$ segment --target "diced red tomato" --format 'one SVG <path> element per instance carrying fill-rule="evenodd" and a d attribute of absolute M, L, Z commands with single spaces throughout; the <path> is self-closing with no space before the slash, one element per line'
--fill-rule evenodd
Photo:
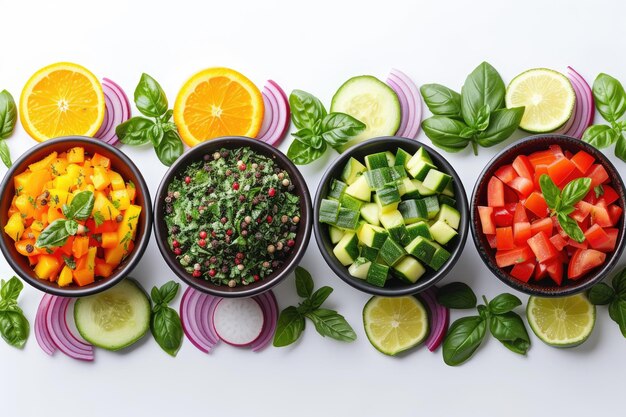
<path fill-rule="evenodd" d="M 586 240 L 591 247 L 591 248 L 596 249 L 605 245 L 606 245 L 609 240 L 609 237 L 605 230 L 597 224 L 593 224 L 584 234 Z"/>
<path fill-rule="evenodd" d="M 507 185 L 517 192 L 521 196 L 519 197 L 525 198 L 533 191 L 534 187 L 534 182 L 527 178 L 519 176 L 513 179 Z"/>
<path fill-rule="evenodd" d="M 518 155 L 513 162 L 512 166 L 515 170 L 519 176 L 532 180 L 534 177 L 534 169 L 527 156 L 523 155 Z"/>
<path fill-rule="evenodd" d="M 543 232 L 539 232 L 528 240 L 528 244 L 535 255 L 538 262 L 544 262 L 548 260 L 552 259 L 557 256 L 558 252 L 552 243 L 551 243 L 547 234 Z"/>
<path fill-rule="evenodd" d="M 598 246 L 593 249 L 599 250 L 606 253 L 614 251 L 616 246 L 617 240 L 620 231 L 616 228 L 606 228 L 605 231 L 608 237 L 607 242 L 603 245 Z"/>
<path fill-rule="evenodd" d="M 538 281 L 548 276 L 547 269 L 547 265 L 543 263 L 537 263 L 537 265 L 535 269 L 534 278 L 537 282 Z"/>
<path fill-rule="evenodd" d="M 553 152 L 554 156 L 558 159 L 566 157 L 565 156 L 561 147 L 559 146 L 561 145 L 554 144 L 549 146 L 549 151 Z"/>
<path fill-rule="evenodd" d="M 611 225 L 613 226 L 618 224 L 622 217 L 623 209 L 619 206 L 615 205 L 611 205 L 608 207 L 609 217 L 611 221 Z"/>
<path fill-rule="evenodd" d="M 562 184 L 567 177 L 576 169 L 575 165 L 569 160 L 565 158 L 558 159 L 548 166 L 548 174 L 552 179 L 556 185 Z"/>
<path fill-rule="evenodd" d="M 575 252 L 570 260 L 568 268 L 568 278 L 575 280 L 580 278 L 588 272 L 597 267 L 603 264 L 606 258 L 606 254 L 594 249 L 580 249 Z"/>
<path fill-rule="evenodd" d="M 591 166 L 595 162 L 595 158 L 586 152 L 581 150 L 574 155 L 571 159 L 571 162 L 575 165 L 579 172 L 586 173 Z"/>
<path fill-rule="evenodd" d="M 497 177 L 503 182 L 507 184 L 511 181 L 518 176 L 518 175 L 511 165 L 505 165 L 496 170 L 495 175 Z"/>
<path fill-rule="evenodd" d="M 596 204 L 598 199 L 597 198 L 595 192 L 593 188 L 590 189 L 590 190 L 583 199 L 582 201 L 588 202 L 588 203 L 593 205 Z"/>
<path fill-rule="evenodd" d="M 532 192 L 525 201 L 524 206 L 529 210 L 537 216 L 541 218 L 548 216 L 548 207 L 546 202 L 542 194 L 538 192 Z"/>
<path fill-rule="evenodd" d="M 546 272 L 550 277 L 557 285 L 561 285 L 562 283 L 564 269 L 563 264 L 560 260 L 554 260 L 547 263 L 546 266 Z"/>
<path fill-rule="evenodd" d="M 609 205 L 613 203 L 619 199 L 619 195 L 618 194 L 614 188 L 608 185 L 602 185 L 602 194 L 599 199 L 600 200 L 604 201 L 605 205 Z"/>
<path fill-rule="evenodd" d="M 489 207 L 501 207 L 505 205 L 504 196 L 504 183 L 494 176 L 490 180 L 488 184 L 487 197 Z"/>
<path fill-rule="evenodd" d="M 485 235 L 489 244 L 490 248 L 495 249 L 496 247 L 496 235 L 494 234 L 488 234 L 490 235 Z"/>
<path fill-rule="evenodd" d="M 523 282 L 528 282 L 534 271 L 536 263 L 533 261 L 526 262 L 520 263 L 514 265 L 511 271 L 511 276 Z"/>
<path fill-rule="evenodd" d="M 495 257 L 497 266 L 501 268 L 514 265 L 518 263 L 526 262 L 526 261 L 534 259 L 534 255 L 532 251 L 529 246 L 523 246 L 511 250 L 503 251 L 497 251 Z"/>
<path fill-rule="evenodd" d="M 589 245 L 587 241 L 586 240 L 582 242 L 578 242 L 575 240 L 571 238 L 569 238 L 568 241 L 568 246 L 573 248 L 576 249 L 587 249 Z"/>
<path fill-rule="evenodd" d="M 548 236 L 552 236 L 553 227 L 553 223 L 552 219 L 548 217 L 543 219 L 537 220 L 531 223 L 531 235 L 536 235 L 537 233 L 544 232 Z"/>
<path fill-rule="evenodd" d="M 584 176 L 584 174 L 580 173 L 577 169 L 573 169 L 569 175 L 563 180 L 559 186 L 561 189 L 565 187 L 568 183 L 577 179 L 585 177 Z"/>
<path fill-rule="evenodd" d="M 571 160 L 571 159 L 573 156 L 572 152 L 568 151 L 570 150 L 565 150 L 564 153 L 564 157 L 565 157 Z"/>
<path fill-rule="evenodd" d="M 507 250 L 514 249 L 515 245 L 513 239 L 513 234 L 512 227 L 497 227 L 496 230 L 496 250 Z"/>
<path fill-rule="evenodd" d="M 548 166 L 546 165 L 538 165 L 535 169 L 534 176 L 534 180 L 533 182 L 536 190 L 541 190 L 539 179 L 540 179 L 541 175 L 546 174 L 548 174 Z"/>
<path fill-rule="evenodd" d="M 513 224 L 513 229 L 514 243 L 519 246 L 525 245 L 528 239 L 532 236 L 531 231 L 531 227 L 530 223 L 526 221 L 527 222 L 517 222 Z"/>
<path fill-rule="evenodd" d="M 584 221 L 591 212 L 593 205 L 582 200 L 574 205 L 575 210 L 569 215 L 578 222 Z"/>
<path fill-rule="evenodd" d="M 609 177 L 607 171 L 602 165 L 598 164 L 593 164 L 585 174 L 585 177 L 591 178 L 591 192 L 595 186 L 602 184 L 608 181 Z"/>
<path fill-rule="evenodd" d="M 494 211 L 493 207 L 489 207 L 479 206 L 478 209 L 482 227 L 482 232 L 487 235 L 495 235 L 496 229 L 494 217 Z"/>
<path fill-rule="evenodd" d="M 526 211 L 524 207 L 521 203 L 517 203 L 514 210 L 514 217 L 513 219 L 514 223 L 524 222 L 528 222 L 528 219 Z"/>
<path fill-rule="evenodd" d="M 601 204 L 597 204 L 592 207 L 591 212 L 591 218 L 593 223 L 597 224 L 602 227 L 610 227 L 614 225 L 611 220 L 607 208 Z"/>
<path fill-rule="evenodd" d="M 532 153 L 528 156 L 529 161 L 535 169 L 540 165 L 548 165 L 555 161 L 557 158 L 553 151 L 549 149 L 544 151 L 539 151 Z"/>
<path fill-rule="evenodd" d="M 510 211 L 503 207 L 504 208 L 494 208 L 494 220 L 497 227 L 502 227 L 511 226 L 513 222 L 513 215 Z"/>
<path fill-rule="evenodd" d="M 554 235 L 550 237 L 550 242 L 553 244 L 557 251 L 561 252 L 567 245 L 568 241 L 563 237 L 559 234 Z"/>

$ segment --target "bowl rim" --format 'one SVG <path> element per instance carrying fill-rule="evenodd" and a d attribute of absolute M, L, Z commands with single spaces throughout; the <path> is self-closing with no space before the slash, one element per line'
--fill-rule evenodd
<path fill-rule="evenodd" d="M 286 278 L 296 267 L 300 262 L 306 251 L 310 240 L 312 229 L 312 202 L 309 190 L 303 175 L 291 160 L 277 148 L 259 140 L 242 136 L 225 136 L 202 142 L 186 150 L 168 169 L 160 181 L 154 200 L 154 220 L 153 225 L 157 246 L 165 262 L 175 275 L 188 285 L 201 292 L 215 296 L 226 298 L 238 298 L 253 297 L 271 289 Z M 307 222 L 300 222 L 298 233 L 302 233 L 302 241 L 285 264 L 277 271 L 257 283 L 241 287 L 237 291 L 219 290 L 215 284 L 210 288 L 200 285 L 199 280 L 186 272 L 174 258 L 171 254 L 167 243 L 167 234 L 162 233 L 159 226 L 164 219 L 161 208 L 167 188 L 179 169 L 183 166 L 196 161 L 196 155 L 211 152 L 228 143 L 228 148 L 247 147 L 253 148 L 258 147 L 275 156 L 278 164 L 284 168 L 288 167 L 301 189 L 304 201 L 301 202 L 301 210 L 307 212 Z"/>
<path fill-rule="evenodd" d="M 609 275 L 619 261 L 624 248 L 626 220 L 623 218 L 620 230 L 620 236 L 617 242 L 615 251 L 608 255 L 608 260 L 603 267 L 595 271 L 592 276 L 583 283 L 574 287 L 568 286 L 542 287 L 538 285 L 530 285 L 517 280 L 509 276 L 503 269 L 491 264 L 490 260 L 483 253 L 492 250 L 485 247 L 480 239 L 482 232 L 477 229 L 478 221 L 477 214 L 475 209 L 478 205 L 478 194 L 481 181 L 495 164 L 512 150 L 518 148 L 522 148 L 540 139 L 552 139 L 556 145 L 564 143 L 570 146 L 590 153 L 606 167 L 615 172 L 620 173 L 612 162 L 599 150 L 584 141 L 567 135 L 546 133 L 531 135 L 516 141 L 503 149 L 490 159 L 479 175 L 473 188 L 469 209 L 471 221 L 470 226 L 472 238 L 480 258 L 490 271 L 501 281 L 516 290 L 529 295 L 547 297 L 562 297 L 582 293 Z M 626 195 L 626 188 L 620 174 L 616 178 L 612 178 L 611 182 L 619 187 L 622 195 Z M 621 198 L 623 206 L 626 201 Z"/>
<path fill-rule="evenodd" d="M 91 137 L 76 135 L 70 135 L 55 138 L 40 142 L 25 151 L 12 165 L 6 173 L 0 184 L 0 193 L 4 194 L 17 171 L 23 170 L 25 166 L 22 166 L 31 155 L 45 148 L 60 147 L 67 143 L 86 143 L 91 146 L 100 147 L 107 150 L 118 158 L 120 163 L 127 165 L 138 181 L 135 185 L 139 187 L 144 199 L 142 210 L 145 214 L 145 224 L 140 241 L 135 241 L 134 248 L 125 265 L 116 271 L 116 275 L 110 279 L 95 281 L 93 285 L 82 287 L 74 287 L 70 289 L 45 285 L 41 281 L 26 274 L 11 255 L 4 235 L 0 240 L 0 249 L 13 271 L 29 284 L 39 290 L 52 295 L 67 297 L 81 297 L 96 294 L 112 287 L 127 277 L 137 265 L 143 256 L 150 240 L 152 225 L 152 206 L 150 193 L 144 178 L 140 171 L 134 163 L 125 153 L 113 146 Z"/>
<path fill-rule="evenodd" d="M 349 285 L 363 292 L 373 295 L 391 297 L 396 297 L 416 294 L 425 290 L 436 284 L 451 272 L 463 253 L 469 231 L 468 201 L 466 192 L 460 177 L 446 158 L 429 146 L 422 142 L 398 136 L 384 136 L 374 138 L 358 143 L 344 152 L 327 167 L 318 185 L 313 207 L 314 211 L 314 231 L 317 244 L 323 258 L 336 275 Z M 451 257 L 441 269 L 433 272 L 432 276 L 425 280 L 420 279 L 415 283 L 394 287 L 379 287 L 372 285 L 361 279 L 355 278 L 348 274 L 347 267 L 339 264 L 334 255 L 328 252 L 325 247 L 322 226 L 318 219 L 321 200 L 325 197 L 321 195 L 325 185 L 335 177 L 334 170 L 345 164 L 354 153 L 362 148 L 373 144 L 385 144 L 389 147 L 422 147 L 437 160 L 438 167 L 453 177 L 456 189 L 455 196 L 457 200 L 457 207 L 461 213 L 461 221 L 458 231 L 458 245 L 455 250 L 451 252 Z"/>

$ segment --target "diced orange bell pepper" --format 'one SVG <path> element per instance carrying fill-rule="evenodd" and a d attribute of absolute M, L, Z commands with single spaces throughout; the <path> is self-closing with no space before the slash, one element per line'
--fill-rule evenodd
<path fill-rule="evenodd" d="M 112 248 L 118 245 L 118 233 L 114 231 L 112 232 L 106 232 L 101 234 L 101 246 L 104 248 Z"/>
<path fill-rule="evenodd" d="M 33 256 L 37 255 L 41 253 L 40 249 L 35 247 L 35 239 L 23 239 L 15 242 L 15 246 L 17 250 L 21 255 L 28 256 Z M 31 244 L 31 251 L 29 252 L 26 247 Z"/>
<path fill-rule="evenodd" d="M 4 228 L 5 233 L 6 233 L 15 241 L 19 240 L 23 234 L 24 230 L 24 225 L 22 217 L 20 213 L 12 214 Z"/>
<path fill-rule="evenodd" d="M 104 277 L 105 278 L 111 276 L 115 267 L 115 266 L 105 263 L 102 260 L 101 262 L 97 262 L 95 266 L 95 275 L 100 277 Z M 99 261 L 99 258 L 95 259 Z"/>
<path fill-rule="evenodd" d="M 62 263 L 56 256 L 43 254 L 39 256 L 38 262 L 34 269 L 34 271 L 38 278 L 43 279 L 49 279 L 57 274 L 62 264 Z"/>
<path fill-rule="evenodd" d="M 87 269 L 77 269 L 73 271 L 73 279 L 76 284 L 80 286 L 84 286 L 93 283 L 95 279 L 94 272 Z"/>
<path fill-rule="evenodd" d="M 76 238 L 74 236 L 70 236 L 67 241 L 60 249 L 63 254 L 69 257 L 73 254 L 73 242 Z"/>
<path fill-rule="evenodd" d="M 84 148 L 80 147 L 75 147 L 70 149 L 67 153 L 67 158 L 68 162 L 73 163 L 80 163 L 84 162 Z"/>
<path fill-rule="evenodd" d="M 82 257 L 87 254 L 89 247 L 89 237 L 85 236 L 76 236 L 73 241 L 72 246 L 72 252 L 73 256 L 77 259 Z"/>
<path fill-rule="evenodd" d="M 93 185 L 96 190 L 103 190 L 109 186 L 110 182 L 110 178 L 105 167 L 99 166 L 95 166 L 93 169 L 93 174 L 91 177 Z"/>
<path fill-rule="evenodd" d="M 57 152 L 53 152 L 44 158 L 36 162 L 29 165 L 29 169 L 33 172 L 35 171 L 47 169 L 57 157 Z"/>
<path fill-rule="evenodd" d="M 91 162 L 92 166 L 97 167 L 95 166 L 100 166 L 108 169 L 110 166 L 110 159 L 98 153 L 94 153 L 93 158 L 92 156 Z"/>
<path fill-rule="evenodd" d="M 47 219 L 48 223 L 52 223 L 54 221 L 58 219 L 64 218 L 63 214 L 62 213 L 59 209 L 50 207 L 48 210 L 47 215 Z"/>

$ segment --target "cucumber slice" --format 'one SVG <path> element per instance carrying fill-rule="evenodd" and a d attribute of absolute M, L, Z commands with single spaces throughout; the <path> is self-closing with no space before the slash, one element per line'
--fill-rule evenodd
<path fill-rule="evenodd" d="M 437 215 L 440 209 L 438 198 L 435 196 L 430 196 L 422 199 L 426 206 L 428 214 L 428 218 L 430 219 L 434 219 Z"/>
<path fill-rule="evenodd" d="M 388 232 L 384 228 L 365 223 L 359 230 L 357 234 L 359 240 L 362 244 L 373 248 L 380 249 L 388 237 Z"/>
<path fill-rule="evenodd" d="M 348 185 L 343 182 L 336 179 L 333 179 L 330 190 L 327 197 L 329 199 L 336 200 L 340 200 L 345 191 Z"/>
<path fill-rule="evenodd" d="M 367 168 L 355 158 L 350 158 L 350 159 L 344 168 L 342 172 L 341 178 L 347 185 L 351 185 L 362 173 L 366 171 Z"/>
<path fill-rule="evenodd" d="M 384 206 L 388 206 L 395 203 L 399 203 L 401 200 L 399 192 L 397 185 L 392 183 L 393 184 L 388 184 L 381 188 L 377 190 L 376 195 L 378 196 L 380 203 Z"/>
<path fill-rule="evenodd" d="M 456 236 L 457 234 L 456 230 L 455 230 L 442 220 L 438 220 L 434 224 L 430 226 L 430 231 L 435 241 L 443 245 L 447 244 L 450 240 Z"/>
<path fill-rule="evenodd" d="M 405 247 L 406 252 L 412 255 L 424 263 L 429 264 L 431 260 L 437 249 L 432 242 L 422 236 L 418 236 Z"/>
<path fill-rule="evenodd" d="M 377 286 L 382 287 L 384 286 L 388 276 L 389 268 L 388 266 L 377 263 L 371 263 L 366 279 L 367 282 L 371 284 Z"/>
<path fill-rule="evenodd" d="M 370 261 L 376 261 L 379 252 L 378 249 L 373 248 L 366 246 L 362 246 L 361 248 L 360 257 L 364 258 Z"/>
<path fill-rule="evenodd" d="M 78 331 L 85 340 L 94 345 L 109 350 L 118 350 L 134 344 L 146 334 L 150 326 L 151 304 L 149 298 L 141 286 L 134 279 L 126 279 L 113 287 L 98 294 L 80 298 L 76 302 L 74 308 L 74 319 Z"/>
<path fill-rule="evenodd" d="M 440 205 L 440 210 L 438 214 L 435 219 L 437 221 L 442 221 L 446 223 L 451 227 L 456 230 L 459 226 L 461 217 L 460 213 L 454 208 L 446 204 Z"/>
<path fill-rule="evenodd" d="M 360 212 L 357 210 L 352 210 L 342 207 L 340 207 L 335 226 L 347 230 L 356 231 L 358 224 L 360 216 Z"/>
<path fill-rule="evenodd" d="M 379 251 L 379 255 L 386 264 L 392 266 L 406 255 L 404 248 L 392 239 L 386 239 L 383 244 Z"/>
<path fill-rule="evenodd" d="M 365 164 L 368 170 L 372 170 L 382 168 L 386 168 L 394 165 L 389 165 L 387 157 L 386 152 L 382 152 L 378 153 L 372 154 L 365 156 Z"/>
<path fill-rule="evenodd" d="M 399 201 L 389 204 L 383 204 L 380 199 L 380 198 L 377 192 L 374 196 L 374 200 L 377 205 L 379 209 L 379 213 L 382 214 L 388 213 L 397 210 L 398 205 Z M 399 196 L 399 191 L 398 194 Z"/>
<path fill-rule="evenodd" d="M 348 269 L 349 274 L 356 278 L 365 280 L 367 278 L 370 267 L 372 262 L 364 258 L 359 257 L 355 261 Z"/>
<path fill-rule="evenodd" d="M 404 150 L 400 148 L 398 148 L 396 152 L 394 165 L 397 166 L 402 166 L 406 168 L 407 162 L 411 159 L 412 155 Z"/>
<path fill-rule="evenodd" d="M 440 269 L 447 261 L 451 256 L 451 255 L 448 251 L 438 244 L 434 242 L 430 242 L 436 249 L 428 265 L 436 271 Z"/>
<path fill-rule="evenodd" d="M 337 244 L 333 250 L 333 252 L 339 261 L 345 266 L 351 265 L 359 255 L 358 243 L 358 239 L 355 232 L 346 232 L 342 238 Z"/>
<path fill-rule="evenodd" d="M 360 208 L 360 213 L 364 220 L 371 224 L 376 226 L 380 225 L 379 218 L 379 206 L 375 203 L 366 203 Z"/>
<path fill-rule="evenodd" d="M 432 235 L 431 235 L 429 227 L 427 223 L 422 221 L 406 226 L 406 235 L 402 242 L 406 246 L 417 237 L 421 236 L 427 239 L 432 240 Z"/>
<path fill-rule="evenodd" d="M 332 243 L 335 244 L 339 242 L 346 232 L 343 230 L 336 227 L 330 226 L 329 228 L 329 232 L 330 238 Z"/>
<path fill-rule="evenodd" d="M 360 210 L 364 203 L 360 200 L 346 193 L 344 193 L 339 202 L 341 206 L 342 207 L 351 210 L 360 211 Z"/>
<path fill-rule="evenodd" d="M 340 207 L 338 202 L 334 200 L 324 199 L 321 202 L 319 212 L 319 222 L 324 223 L 330 224 L 332 225 L 336 223 Z"/>
<path fill-rule="evenodd" d="M 367 180 L 365 176 L 361 175 L 350 185 L 347 188 L 345 192 L 346 194 L 354 197 L 360 200 L 368 202 L 371 200 L 371 190 Z"/>
<path fill-rule="evenodd" d="M 404 256 L 397 264 L 392 267 L 392 274 L 396 276 L 402 280 L 409 283 L 415 283 L 426 271 L 426 270 L 421 263 L 411 256 Z"/>
<path fill-rule="evenodd" d="M 427 188 L 431 189 L 437 192 L 442 192 L 445 188 L 450 180 L 451 180 L 451 176 L 440 171 L 435 169 L 431 169 L 426 176 L 423 181 L 423 186 Z"/>
<path fill-rule="evenodd" d="M 395 134 L 400 126 L 401 116 L 400 102 L 395 92 L 383 82 L 372 76 L 358 76 L 350 79 L 341 86 L 332 98 L 330 111 L 349 114 L 364 123 L 367 127 L 362 132 L 340 148 L 341 153 L 350 147 L 365 140 L 381 136 L 391 136 Z"/>
<path fill-rule="evenodd" d="M 385 154 L 389 168 L 395 166 L 395 156 L 392 152 L 388 151 L 386 151 Z"/>
<path fill-rule="evenodd" d="M 426 204 L 424 200 L 406 200 L 399 203 L 398 209 L 402 215 L 404 220 L 405 224 L 410 224 L 415 223 L 421 220 L 428 220 L 428 212 Z"/>

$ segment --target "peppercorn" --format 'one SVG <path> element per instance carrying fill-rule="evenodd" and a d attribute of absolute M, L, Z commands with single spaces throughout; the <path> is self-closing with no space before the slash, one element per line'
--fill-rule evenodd
<path fill-rule="evenodd" d="M 226 266 L 223 266 L 221 269 L 222 273 L 227 273 L 229 270 L 230 269 Z"/>
<path fill-rule="evenodd" d="M 206 240 L 204 239 L 199 239 L 198 241 L 198 245 L 202 247 L 205 247 L 206 245 Z"/>
<path fill-rule="evenodd" d="M 258 169 L 262 171 L 265 169 L 265 165 L 261 163 L 261 164 L 258 165 Z"/>
<path fill-rule="evenodd" d="M 240 233 L 242 237 L 247 237 L 248 235 L 248 231 L 246 230 L 242 230 Z"/>
<path fill-rule="evenodd" d="M 240 175 L 239 174 L 235 172 L 235 173 L 232 174 L 233 178 L 235 179 L 239 179 Z"/>
<path fill-rule="evenodd" d="M 282 251 L 283 245 L 283 244 L 280 240 L 278 243 L 277 241 L 276 248 L 276 249 L 280 251 L 281 249 Z"/>
<path fill-rule="evenodd" d="M 290 238 L 287 242 L 287 246 L 291 247 L 295 246 L 295 240 L 291 239 Z"/>
<path fill-rule="evenodd" d="M 211 264 L 213 264 L 217 263 L 217 257 L 215 256 L 211 256 L 209 260 Z"/>
<path fill-rule="evenodd" d="M 175 248 L 174 250 L 174 254 L 178 256 L 180 256 L 182 254 L 182 250 L 179 248 Z"/>
<path fill-rule="evenodd" d="M 296 232 L 298 228 L 296 225 L 293 225 L 289 227 L 289 231 L 292 232 Z"/>
<path fill-rule="evenodd" d="M 277 174 L 281 172 L 280 168 L 276 167 L 274 169 L 274 173 Z"/>
<path fill-rule="evenodd" d="M 282 185 L 286 187 L 290 185 L 290 181 L 288 179 L 285 179 L 282 181 Z"/>
<path fill-rule="evenodd" d="M 207 236 L 207 235 L 206 231 L 203 230 L 199 232 L 199 236 L 201 239 L 205 239 Z"/>
<path fill-rule="evenodd" d="M 270 197 L 274 197 L 276 193 L 276 191 L 273 187 L 268 190 L 268 194 Z"/>
<path fill-rule="evenodd" d="M 261 240 L 263 236 L 262 233 L 258 232 L 255 234 L 255 238 L 258 240 Z"/>
<path fill-rule="evenodd" d="M 281 217 L 281 221 L 283 224 L 288 222 L 289 218 L 287 215 L 282 215 Z"/>
<path fill-rule="evenodd" d="M 227 169 L 225 172 L 225 173 L 226 176 L 230 176 L 232 174 L 232 170 L 231 169 Z"/>
<path fill-rule="evenodd" d="M 231 279 L 228 283 L 228 285 L 230 288 L 234 288 L 236 285 L 236 281 Z"/>
<path fill-rule="evenodd" d="M 280 264 L 279 261 L 275 260 L 273 261 L 272 262 L 272 266 L 273 268 L 277 268 Z"/>
<path fill-rule="evenodd" d="M 267 248 L 267 252 L 271 254 L 275 252 L 276 249 L 274 245 L 270 244 Z"/>
<path fill-rule="evenodd" d="M 224 158 L 227 158 L 229 156 L 229 152 L 228 150 L 224 150 L 221 152 L 221 156 Z"/>
<path fill-rule="evenodd" d="M 270 262 L 266 261 L 265 260 L 262 264 L 263 268 L 267 268 L 266 269 L 270 267 Z"/>
<path fill-rule="evenodd" d="M 248 223 L 247 223 L 244 221 L 243 220 L 240 224 L 240 228 L 244 230 L 248 228 Z"/>
<path fill-rule="evenodd" d="M 245 195 L 241 194 L 239 197 L 239 201 L 243 203 L 243 201 L 244 203 L 246 199 Z"/>
<path fill-rule="evenodd" d="M 209 160 L 210 162 L 211 156 L 209 154 L 205 154 L 203 157 L 203 160 L 208 162 Z"/>
<path fill-rule="evenodd" d="M 172 234 L 176 234 L 179 233 L 180 229 L 179 226 L 175 225 L 173 227 L 172 225 L 171 232 Z"/>
<path fill-rule="evenodd" d="M 290 252 L 291 248 L 289 246 L 285 246 L 283 250 L 283 252 L 288 253 Z"/>
<path fill-rule="evenodd" d="M 277 205 L 274 205 L 272 209 L 273 213 L 276 214 L 278 213 L 279 209 Z"/>
<path fill-rule="evenodd" d="M 197 278 L 201 276 L 201 271 L 199 270 L 194 270 L 192 274 L 192 276 Z"/>
<path fill-rule="evenodd" d="M 166 212 L 167 214 L 171 214 L 173 210 L 173 207 L 170 205 L 166 205 Z"/>
<path fill-rule="evenodd" d="M 260 172 L 256 172 L 255 174 L 255 178 L 260 179 L 262 177 L 262 173 Z"/>
<path fill-rule="evenodd" d="M 217 240 L 212 240 L 211 243 L 212 248 L 214 248 L 214 249 L 218 247 L 219 243 Z"/>
<path fill-rule="evenodd" d="M 184 181 L 186 184 L 190 184 L 191 180 L 191 177 L 190 176 L 186 176 L 184 180 Z"/>
<path fill-rule="evenodd" d="M 34 250 L 34 246 L 31 244 L 27 244 L 25 248 L 27 253 L 32 253 Z"/>
<path fill-rule="evenodd" d="M 296 216 L 295 215 L 292 219 L 293 223 L 298 223 L 300 221 L 300 217 Z"/>
<path fill-rule="evenodd" d="M 221 223 L 224 224 L 228 221 L 226 217 L 222 217 L 220 220 Z"/>
<path fill-rule="evenodd" d="M 259 200 L 258 197 L 253 197 L 252 202 L 253 205 L 257 205 L 259 204 Z"/>
<path fill-rule="evenodd" d="M 252 176 L 252 172 L 246 172 L 244 176 L 246 178 L 250 178 Z"/>
<path fill-rule="evenodd" d="M 207 188 L 207 190 L 209 194 L 210 194 L 214 193 L 215 189 L 215 187 L 211 186 Z"/>

